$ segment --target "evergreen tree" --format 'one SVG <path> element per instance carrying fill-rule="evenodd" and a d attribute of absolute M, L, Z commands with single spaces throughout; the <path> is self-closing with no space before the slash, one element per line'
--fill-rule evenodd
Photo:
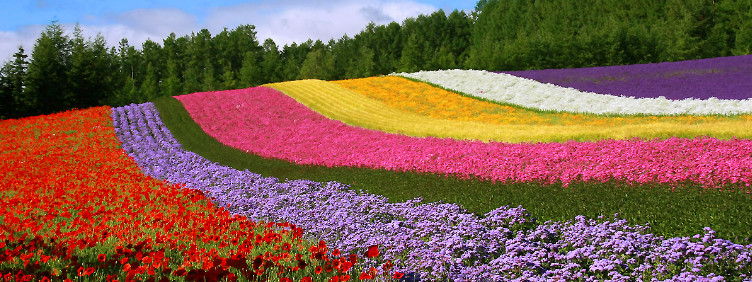
<path fill-rule="evenodd" d="M 120 41 L 118 47 L 116 69 L 117 69 L 114 80 L 118 86 L 123 86 L 118 89 L 115 89 L 106 99 L 108 105 L 113 106 L 123 106 L 135 100 L 138 92 L 137 81 L 138 81 L 137 72 L 141 58 L 140 54 L 134 47 L 129 44 L 128 40 L 125 38 Z"/>
<path fill-rule="evenodd" d="M 307 54 L 305 59 L 301 65 L 299 77 L 301 79 L 315 79 L 330 80 L 334 78 L 334 57 L 324 46 L 319 46 Z"/>
<path fill-rule="evenodd" d="M 417 34 L 412 34 L 408 40 L 402 52 L 401 58 L 399 62 L 398 72 L 413 72 L 421 70 L 421 66 L 423 65 L 422 58 L 422 42 L 419 42 L 419 38 Z"/>
<path fill-rule="evenodd" d="M 236 78 L 235 72 L 233 70 L 231 66 L 231 64 L 225 62 L 225 63 L 221 64 L 224 65 L 223 70 L 221 85 L 221 89 L 223 90 L 234 89 L 238 88 L 238 82 Z"/>
<path fill-rule="evenodd" d="M 184 94 L 180 77 L 180 71 L 177 60 L 172 59 L 168 59 L 167 64 L 167 76 L 163 82 L 161 86 L 161 96 L 174 96 Z"/>
<path fill-rule="evenodd" d="M 146 75 L 140 87 L 140 94 L 138 98 L 135 102 L 142 103 L 153 99 L 159 96 L 160 93 L 159 88 L 159 76 L 156 68 L 152 62 L 147 62 Z"/>
<path fill-rule="evenodd" d="M 358 50 L 357 55 L 355 55 L 350 64 L 346 67 L 346 78 L 354 78 L 367 77 L 372 75 L 374 71 L 374 61 L 375 53 L 371 49 L 364 45 L 362 45 Z"/>
<path fill-rule="evenodd" d="M 114 54 L 107 49 L 105 40 L 101 35 L 97 36 L 94 41 L 85 41 L 82 35 L 82 31 L 79 26 L 76 26 L 73 37 L 70 42 L 71 50 L 69 65 L 67 72 L 68 86 L 64 91 L 65 108 L 86 108 L 104 104 L 105 98 L 111 94 L 115 88 L 114 83 L 115 73 Z"/>
<path fill-rule="evenodd" d="M 15 118 L 23 116 L 27 109 L 23 108 L 22 100 L 24 93 L 24 87 L 28 65 L 27 56 L 23 47 L 19 46 L 18 50 L 13 56 L 13 60 L 5 63 L 0 71 L 0 99 L 0 118 Z"/>
<path fill-rule="evenodd" d="M 245 54 L 239 74 L 238 81 L 238 87 L 249 87 L 259 85 L 265 82 L 267 82 L 261 66 L 260 66 L 258 62 L 256 53 L 249 51 Z M 270 67 L 280 68 L 278 67 L 280 66 L 269 63 Z"/>
<path fill-rule="evenodd" d="M 68 37 L 64 33 L 63 28 L 58 24 L 53 22 L 45 28 L 45 30 L 36 41 L 32 52 L 27 74 L 23 96 L 19 99 L 22 105 L 27 111 L 22 114 L 26 115 L 34 115 L 47 114 L 67 110 L 66 106 L 70 105 L 71 101 L 66 101 L 63 95 L 66 91 L 68 87 L 67 74 L 67 62 L 69 61 L 70 49 Z"/>
<path fill-rule="evenodd" d="M 276 44 L 271 38 L 265 40 L 263 44 L 263 55 L 262 60 L 260 64 L 261 73 L 263 78 L 263 83 L 270 83 L 282 81 L 282 64 L 280 56 L 279 50 Z"/>

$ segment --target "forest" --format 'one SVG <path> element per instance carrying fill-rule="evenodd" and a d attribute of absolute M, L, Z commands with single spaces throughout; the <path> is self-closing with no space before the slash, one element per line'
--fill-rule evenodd
<path fill-rule="evenodd" d="M 109 47 L 103 37 L 85 38 L 79 26 L 69 34 L 56 21 L 45 27 L 30 51 L 19 48 L 11 60 L 4 62 L 0 71 L 0 119 L 25 117 L 101 105 L 117 106 L 148 101 L 159 97 L 206 91 L 243 88 L 274 82 L 311 78 L 333 80 L 383 75 L 395 72 L 447 69 L 481 69 L 495 71 L 582 67 L 664 62 L 749 54 L 752 49 L 752 1 L 714 0 L 685 1 L 681 0 L 589 0 L 586 6 L 582 1 L 554 0 L 480 0 L 473 11 L 437 12 L 383 25 L 369 24 L 352 37 L 347 35 L 325 42 L 318 40 L 279 46 L 271 39 L 258 39 L 253 24 L 243 25 L 214 34 L 205 29 L 179 37 L 174 33 L 159 41 L 148 40 L 139 46 L 132 46 L 125 37 L 114 47 Z"/>

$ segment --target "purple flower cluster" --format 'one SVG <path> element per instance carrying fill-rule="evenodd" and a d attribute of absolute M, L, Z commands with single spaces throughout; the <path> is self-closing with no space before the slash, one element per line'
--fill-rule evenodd
<path fill-rule="evenodd" d="M 312 239 L 320 239 L 345 252 L 363 252 L 368 245 L 379 245 L 385 259 L 393 259 L 399 271 L 415 270 L 428 280 L 483 281 L 574 280 L 609 280 L 624 281 L 652 279 L 682 281 L 736 279 L 752 281 L 751 245 L 744 246 L 717 238 L 711 229 L 691 238 L 663 238 L 648 233 L 648 227 L 627 225 L 624 220 L 586 219 L 581 216 L 571 221 L 535 224 L 523 208 L 501 207 L 481 217 L 468 213 L 456 204 L 438 203 L 421 203 L 420 199 L 399 203 L 389 203 L 385 197 L 353 191 L 347 186 L 336 182 L 320 183 L 307 180 L 280 181 L 244 170 L 240 171 L 211 162 L 192 152 L 183 150 L 161 121 L 153 103 L 112 108 L 112 115 L 117 135 L 126 151 L 139 165 L 147 175 L 203 191 L 218 205 L 225 207 L 231 212 L 259 220 L 286 221 L 302 227 Z"/>
<path fill-rule="evenodd" d="M 595 93 L 627 96 L 639 98 L 656 98 L 660 96 L 676 100 L 692 98 L 697 99 L 707 99 L 711 98 L 744 100 L 752 97 L 752 55 L 739 56 L 672 62 L 618 66 L 593 67 L 589 68 L 535 70 L 521 71 L 506 71 L 505 73 L 538 81 Z"/>

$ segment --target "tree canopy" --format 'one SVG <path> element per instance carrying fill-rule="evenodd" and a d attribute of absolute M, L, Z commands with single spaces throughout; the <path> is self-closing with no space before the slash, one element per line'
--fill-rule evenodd
<path fill-rule="evenodd" d="M 147 101 L 162 96 L 171 96 L 194 92 L 249 87 L 272 82 L 309 78 L 332 80 L 388 74 L 392 72 L 462 68 L 494 71 L 601 66 L 673 61 L 748 54 L 752 51 L 752 2 L 725 0 L 682 1 L 678 0 L 601 0 L 582 5 L 578 2 L 565 0 L 480 0 L 473 12 L 455 10 L 447 14 L 443 10 L 384 25 L 368 24 L 360 33 L 325 42 L 311 40 L 279 46 L 272 39 L 258 40 L 254 25 L 244 25 L 212 34 L 206 29 L 179 37 L 173 33 L 160 41 L 147 40 L 139 47 L 130 45 L 127 39 L 121 40 L 117 47 L 108 48 L 102 37 L 84 38 L 78 26 L 69 35 L 56 21 L 47 26 L 35 43 L 30 55 L 22 48 L 0 68 L 0 118 L 14 118 L 106 104 L 114 106 Z"/>

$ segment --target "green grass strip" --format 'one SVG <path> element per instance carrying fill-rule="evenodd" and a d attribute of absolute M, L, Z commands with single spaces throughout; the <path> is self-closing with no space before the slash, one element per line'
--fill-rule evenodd
<path fill-rule="evenodd" d="M 649 224 L 654 234 L 671 237 L 690 236 L 703 232 L 703 227 L 711 227 L 721 237 L 740 243 L 747 243 L 752 236 L 752 196 L 738 189 L 734 191 L 705 190 L 697 184 L 683 184 L 674 191 L 667 185 L 652 185 L 630 186 L 619 183 L 575 183 L 568 186 L 531 183 L 503 184 L 474 179 L 464 180 L 433 174 L 405 172 L 396 172 L 379 169 L 298 165 L 282 160 L 264 158 L 224 145 L 204 132 L 192 119 L 181 103 L 172 97 L 165 97 L 154 101 L 166 126 L 185 149 L 196 153 L 212 161 L 241 170 L 245 169 L 260 174 L 281 179 L 307 179 L 320 182 L 335 181 L 351 185 L 352 189 L 363 190 L 388 197 L 391 202 L 400 202 L 418 197 L 423 198 L 425 202 L 444 202 L 460 204 L 469 211 L 480 215 L 502 206 L 524 206 L 538 222 L 570 220 L 580 214 L 592 219 L 604 214 L 608 220 L 616 213 L 631 224 Z"/>

